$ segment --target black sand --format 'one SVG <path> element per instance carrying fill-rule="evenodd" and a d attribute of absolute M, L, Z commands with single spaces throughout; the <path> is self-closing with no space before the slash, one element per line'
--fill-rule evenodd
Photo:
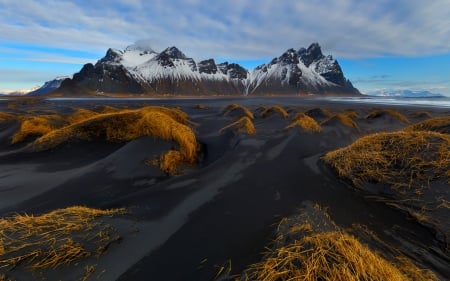
<path fill-rule="evenodd" d="M 409 257 L 421 266 L 432 270 L 443 280 L 450 276 L 449 225 L 450 209 L 434 208 L 440 224 L 430 224 L 418 221 L 405 208 L 386 203 L 386 194 L 377 193 L 378 189 L 358 190 L 339 178 L 333 170 L 322 162 L 321 156 L 328 151 L 348 145 L 359 137 L 369 133 L 402 129 L 409 125 L 390 116 L 383 116 L 370 120 L 363 119 L 373 108 L 392 108 L 407 116 L 413 124 L 424 119 L 411 117 L 417 111 L 427 111 L 434 117 L 450 114 L 450 109 L 432 107 L 386 106 L 307 99 L 251 98 L 247 99 L 183 100 L 116 100 L 42 101 L 12 109 L 7 108 L 8 101 L 0 101 L 0 112 L 26 112 L 32 110 L 66 112 L 78 107 L 94 109 L 103 105 L 133 108 L 153 104 L 181 107 L 197 125 L 196 132 L 202 147 L 198 165 L 184 168 L 182 175 L 169 177 L 156 168 L 145 164 L 146 160 L 154 158 L 175 145 L 152 137 L 144 137 L 122 144 L 108 143 L 98 140 L 87 142 L 82 141 L 66 143 L 46 152 L 23 152 L 21 144 L 9 145 L 9 139 L 19 127 L 17 123 L 8 121 L 0 123 L 0 216 L 7 216 L 16 212 L 37 214 L 74 205 L 102 208 L 126 207 L 130 214 L 109 220 L 121 234 L 121 242 L 112 244 L 106 253 L 98 258 L 91 257 L 72 266 L 64 266 L 43 272 L 49 280 L 80 280 L 85 265 L 95 265 L 95 270 L 89 280 L 213 280 L 223 265 L 233 275 L 239 274 L 250 264 L 259 261 L 264 248 L 272 240 L 278 222 L 283 218 L 295 215 L 305 202 L 316 203 L 326 209 L 331 219 L 342 229 L 347 229 L 375 250 L 382 251 L 392 247 Z M 349 109 L 356 111 L 360 115 L 355 120 L 359 130 L 333 121 L 323 125 L 321 133 L 308 133 L 299 128 L 284 130 L 290 121 L 275 113 L 265 119 L 257 115 L 254 121 L 257 132 L 254 136 L 232 132 L 218 133 L 221 128 L 235 120 L 235 115 L 223 116 L 222 109 L 233 101 L 242 104 L 254 112 L 260 106 L 282 105 L 291 115 L 320 108 L 339 113 Z M 19 267 L 8 272 L 0 272 L 17 280 L 30 280 L 31 273 Z M 443 200 L 450 201 L 449 186 L 444 182 L 432 186 Z M 370 230 L 386 244 L 381 244 L 367 236 L 360 226 Z M 195 108 L 200 103 L 207 105 L 206 109 Z M 426 204 L 433 204 L 432 195 Z"/>

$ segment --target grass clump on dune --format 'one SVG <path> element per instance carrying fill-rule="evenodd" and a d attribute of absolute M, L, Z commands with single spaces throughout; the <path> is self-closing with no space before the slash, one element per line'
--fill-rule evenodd
<path fill-rule="evenodd" d="M 413 114 L 412 115 L 413 118 L 432 118 L 432 116 L 429 112 L 423 111 L 418 111 L 420 112 L 416 112 Z"/>
<path fill-rule="evenodd" d="M 340 176 L 350 180 L 356 185 L 360 185 L 364 182 L 372 182 L 385 184 L 394 188 L 418 188 L 427 187 L 432 180 L 442 180 L 449 181 L 450 175 L 449 169 L 450 165 L 450 137 L 449 135 L 428 131 L 403 131 L 388 133 L 378 133 L 365 136 L 357 140 L 352 144 L 346 147 L 333 151 L 329 152 L 323 157 L 324 161 L 336 169 Z"/>
<path fill-rule="evenodd" d="M 50 130 L 30 144 L 32 150 L 40 151 L 52 148 L 62 143 L 75 139 L 89 140 L 94 139 L 102 139 L 113 142 L 123 142 L 132 140 L 142 136 L 155 136 L 170 141 L 176 142 L 179 146 L 178 162 L 174 161 L 173 152 L 170 152 L 170 161 L 174 167 L 169 167 L 163 164 L 159 167 L 164 171 L 170 174 L 177 170 L 178 166 L 184 163 L 191 164 L 195 162 L 198 146 L 195 134 L 189 126 L 188 115 L 180 110 L 176 109 L 154 106 L 156 107 L 145 107 L 141 109 L 131 110 L 123 110 L 118 112 L 98 114 L 87 114 L 87 119 L 82 119 L 75 123 L 59 128 Z M 164 159 L 169 157 L 162 155 L 163 163 L 170 163 Z"/>
<path fill-rule="evenodd" d="M 340 231 L 328 231 L 330 232 L 316 233 L 312 232 L 290 244 L 280 247 L 267 253 L 263 261 L 252 265 L 244 273 L 240 280 L 259 280 L 272 281 L 291 280 L 314 281 L 333 281 L 337 280 L 348 281 L 410 281 L 439 280 L 431 271 L 422 271 L 415 266 L 405 267 L 400 263 L 391 263 L 358 241 L 355 237 Z M 303 230 L 310 228 L 304 227 Z"/>
<path fill-rule="evenodd" d="M 264 108 L 262 112 L 260 113 L 261 117 L 265 118 L 269 116 L 274 113 L 278 113 L 285 119 L 289 117 L 289 115 L 287 111 L 282 107 L 278 105 L 275 105 L 275 106 Z"/>
<path fill-rule="evenodd" d="M 102 254 L 111 243 L 119 239 L 116 232 L 111 225 L 102 222 L 99 218 L 103 216 L 111 216 L 125 213 L 125 209 L 115 209 L 105 210 L 95 209 L 79 206 L 75 206 L 57 210 L 37 216 L 24 214 L 24 215 L 17 214 L 11 217 L 0 219 L 0 269 L 9 270 L 19 266 L 34 270 L 52 268 L 67 265 L 86 257 Z"/>
<path fill-rule="evenodd" d="M 297 113 L 294 117 L 292 123 L 288 125 L 285 129 L 290 129 L 298 126 L 308 132 L 315 133 L 321 132 L 321 127 L 314 119 L 307 115 L 303 113 Z"/>
<path fill-rule="evenodd" d="M 96 116 L 100 114 L 98 113 L 87 109 L 81 108 L 77 108 L 71 115 L 67 117 L 67 121 L 69 124 L 73 124 L 87 119 Z"/>
<path fill-rule="evenodd" d="M 14 119 L 14 116 L 11 114 L 3 112 L 0 112 L 0 122 L 8 120 L 10 120 Z"/>
<path fill-rule="evenodd" d="M 29 136 L 41 136 L 46 134 L 56 129 L 66 122 L 62 116 L 54 114 L 50 114 L 46 115 L 39 115 L 27 118 L 22 121 L 18 132 L 14 134 L 10 143 L 15 144 L 23 141 Z"/>
<path fill-rule="evenodd" d="M 251 119 L 254 119 L 254 115 L 253 114 L 247 107 L 234 103 L 227 106 L 224 111 L 224 115 L 227 115 L 233 112 L 239 111 L 242 115 L 247 117 Z"/>
<path fill-rule="evenodd" d="M 331 123 L 336 120 L 337 121 L 348 127 L 352 127 L 358 129 L 359 131 L 359 127 L 357 124 L 352 118 L 356 118 L 358 116 L 356 112 L 348 112 L 344 113 L 340 113 L 333 115 L 329 118 L 321 123 L 323 125 L 325 125 Z"/>
<path fill-rule="evenodd" d="M 385 115 L 388 115 L 396 119 L 405 123 L 409 123 L 409 121 L 407 117 L 395 110 L 391 109 L 384 109 L 380 110 L 374 110 L 368 114 L 365 118 L 366 119 L 373 119 L 378 118 Z"/>
<path fill-rule="evenodd" d="M 256 134 L 256 130 L 252 121 L 249 117 L 245 116 L 244 116 L 226 126 L 221 129 L 220 132 L 222 132 L 230 129 L 232 130 L 236 130 L 239 132 L 251 135 L 255 135 Z"/>
<path fill-rule="evenodd" d="M 443 117 L 438 117 L 429 119 L 409 126 L 404 130 L 411 131 L 432 131 L 450 134 L 450 116 L 441 116 Z"/>

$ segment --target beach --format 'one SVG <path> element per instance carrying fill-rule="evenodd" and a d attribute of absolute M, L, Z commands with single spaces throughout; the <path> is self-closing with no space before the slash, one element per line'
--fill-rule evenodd
<path fill-rule="evenodd" d="M 371 179 L 357 184 L 323 159 L 327 153 L 350 145 L 362 137 L 377 133 L 393 133 L 430 119 L 450 116 L 450 107 L 421 104 L 382 104 L 361 100 L 354 102 L 345 99 L 285 98 L 267 97 L 262 98 L 170 99 L 10 99 L 0 100 L 0 111 L 8 115 L 0 118 L 0 218 L 8 218 L 18 214 L 38 215 L 73 206 L 83 206 L 102 210 L 124 208 L 124 212 L 98 219 L 111 227 L 107 247 L 98 255 L 88 255 L 69 264 L 31 269 L 19 262 L 13 266 L 0 267 L 0 275 L 15 280 L 223 280 L 238 278 L 251 265 L 262 260 L 279 232 L 281 221 L 309 217 L 315 231 L 339 230 L 352 235 L 391 263 L 398 256 L 405 256 L 419 268 L 431 271 L 440 281 L 450 277 L 450 192 L 448 178 L 437 176 L 417 187 L 413 178 L 408 187 L 399 191 L 388 184 Z M 192 162 L 183 146 L 184 136 L 178 137 L 172 132 L 171 139 L 149 135 L 123 140 L 108 141 L 102 134 L 82 135 L 84 118 L 65 124 L 80 109 L 89 110 L 91 130 L 101 130 L 95 118 L 109 118 L 124 110 L 130 120 L 140 121 L 141 107 L 164 107 L 179 110 L 189 116 L 182 126 L 192 131 L 197 141 L 196 158 Z M 37 149 L 39 135 L 29 134 L 15 144 L 10 143 L 28 117 L 53 115 L 54 130 L 66 127 L 75 132 L 56 145 Z M 161 155 L 168 151 L 178 151 L 183 156 L 177 170 L 163 170 Z M 316 130 L 291 124 L 305 115 L 314 120 L 320 128 Z M 439 128 L 439 134 L 449 135 L 449 125 Z M 439 152 L 448 158 L 448 145 Z"/>

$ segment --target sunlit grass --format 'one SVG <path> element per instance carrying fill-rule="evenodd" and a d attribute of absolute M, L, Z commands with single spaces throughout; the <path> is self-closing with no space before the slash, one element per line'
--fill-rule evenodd
<path fill-rule="evenodd" d="M 285 119 L 289 117 L 289 115 L 287 111 L 282 107 L 278 105 L 275 105 L 275 106 L 264 108 L 260 114 L 261 117 L 265 118 L 273 114 L 274 113 L 278 113 Z"/>
<path fill-rule="evenodd" d="M 337 121 L 345 126 L 355 128 L 359 130 L 359 126 L 357 124 L 352 118 L 356 118 L 358 116 L 356 112 L 348 111 L 350 112 L 340 113 L 333 115 L 326 120 L 321 123 L 321 125 L 324 125 L 329 124 L 336 120 Z"/>
<path fill-rule="evenodd" d="M 198 144 L 187 114 L 179 109 L 156 106 L 150 106 L 139 109 L 131 110 L 125 109 L 118 111 L 113 110 L 109 113 L 99 113 L 84 109 L 79 109 L 67 118 L 67 122 L 62 127 L 54 124 L 58 122 L 64 122 L 63 117 L 56 115 L 40 115 L 29 118 L 23 121 L 19 130 L 13 137 L 13 144 L 22 141 L 29 135 L 41 136 L 29 145 L 32 150 L 37 151 L 47 150 L 74 139 L 87 140 L 99 139 L 114 142 L 126 142 L 142 136 L 153 136 L 178 143 L 179 148 L 177 158 L 172 150 L 161 157 L 161 169 L 171 175 L 182 163 L 191 164 L 195 162 L 198 149 Z M 169 167 L 169 163 L 176 166 Z"/>
<path fill-rule="evenodd" d="M 10 143 L 15 144 L 23 141 L 29 136 L 42 136 L 60 127 L 65 121 L 63 117 L 59 115 L 55 114 L 49 114 L 45 115 L 40 115 L 28 117 L 23 118 L 19 130 L 13 136 Z"/>
<path fill-rule="evenodd" d="M 125 209 L 118 209 L 102 210 L 78 206 L 74 206 L 39 215 L 17 214 L 13 216 L 0 219 L 0 267 L 6 270 L 19 267 L 35 270 L 40 269 L 53 268 L 74 263 L 79 260 L 90 256 L 102 254 L 110 244 L 119 238 L 112 226 L 103 222 L 97 218 L 104 216 L 111 216 L 125 213 Z"/>
<path fill-rule="evenodd" d="M 314 119 L 307 115 L 303 113 L 298 113 L 294 116 L 293 121 L 284 129 L 290 129 L 296 127 L 300 127 L 304 130 L 308 132 L 315 133 L 321 132 L 321 127 Z"/>
<path fill-rule="evenodd" d="M 409 121 L 407 117 L 395 110 L 391 109 L 384 109 L 378 110 L 378 109 L 370 112 L 365 118 L 366 119 L 373 119 L 386 115 L 388 115 L 396 119 L 405 123 L 409 123 Z"/>
<path fill-rule="evenodd" d="M 222 132 L 228 130 L 235 130 L 241 133 L 252 135 L 256 134 L 256 130 L 251 119 L 246 116 L 244 116 L 226 126 L 221 129 L 220 132 Z"/>
<path fill-rule="evenodd" d="M 432 118 L 432 116 L 429 112 L 423 111 L 418 111 L 411 115 L 414 118 Z"/>
<path fill-rule="evenodd" d="M 366 246 L 362 244 L 354 237 L 344 232 L 334 231 L 315 233 L 310 231 L 310 227 L 306 225 L 305 227 L 296 227 L 302 231 L 310 233 L 291 243 L 269 251 L 262 262 L 251 265 L 244 273 L 240 280 L 255 280 L 276 281 L 280 280 L 325 281 L 334 281 L 338 280 L 345 281 L 410 281 L 439 280 L 432 272 L 421 270 L 406 258 L 402 258 L 402 262 L 393 263 L 388 261 Z"/>
<path fill-rule="evenodd" d="M 0 110 L 0 122 L 9 120 L 13 120 L 14 119 L 14 115 L 13 115 L 9 113 L 1 112 Z"/>
<path fill-rule="evenodd" d="M 427 187 L 431 181 L 438 179 L 448 181 L 450 176 L 449 170 L 450 164 L 450 137 L 449 135 L 428 131 L 405 131 L 389 133 L 378 133 L 365 136 L 357 140 L 352 144 L 346 147 L 333 151 L 327 153 L 323 158 L 326 162 L 336 169 L 340 176 L 351 180 L 354 184 L 359 185 L 363 182 L 375 182 L 385 184 L 395 188 L 408 188 L 413 187 L 418 188 Z"/>
<path fill-rule="evenodd" d="M 233 112 L 240 112 L 241 117 L 242 116 L 245 116 L 251 119 L 254 119 L 254 115 L 253 114 L 247 107 L 234 103 L 227 106 L 224 111 L 224 115 L 227 115 Z"/>
<path fill-rule="evenodd" d="M 404 130 L 413 131 L 432 131 L 450 134 L 450 116 L 443 116 L 442 117 L 438 117 L 432 118 L 409 126 Z"/>

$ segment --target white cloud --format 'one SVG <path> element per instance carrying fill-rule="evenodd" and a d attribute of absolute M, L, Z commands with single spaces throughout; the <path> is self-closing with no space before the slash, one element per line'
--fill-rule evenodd
<path fill-rule="evenodd" d="M 275 56 L 287 48 L 307 46 L 314 41 L 320 42 L 325 50 L 339 57 L 374 57 L 386 54 L 416 56 L 450 52 L 450 6 L 446 0 L 423 1 L 415 0 L 397 0 L 361 1 L 357 0 L 335 1 L 330 0 L 288 1 L 276 1 L 262 0 L 257 2 L 248 0 L 210 1 L 169 1 L 119 0 L 105 1 L 95 0 L 79 2 L 48 0 L 37 1 L 17 0 L 2 0 L 0 4 L 1 37 L 11 42 L 19 42 L 53 46 L 71 49 L 87 49 L 104 52 L 108 47 L 122 48 L 138 39 L 151 38 L 160 42 L 165 46 L 174 45 L 178 46 L 189 55 L 195 57 L 228 57 L 232 59 L 252 59 Z"/>

